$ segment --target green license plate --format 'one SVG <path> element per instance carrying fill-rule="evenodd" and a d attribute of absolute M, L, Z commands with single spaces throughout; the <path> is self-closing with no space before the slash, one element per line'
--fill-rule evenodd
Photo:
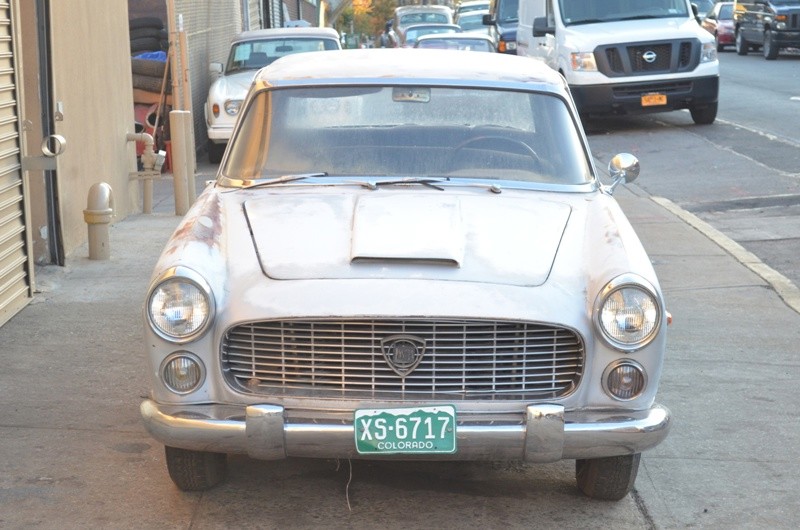
<path fill-rule="evenodd" d="M 360 454 L 435 454 L 444 453 L 451 454 L 456 452 L 456 420 L 455 407 L 450 405 L 407 408 L 379 409 L 359 409 L 355 411 L 354 418 L 356 450 Z"/>

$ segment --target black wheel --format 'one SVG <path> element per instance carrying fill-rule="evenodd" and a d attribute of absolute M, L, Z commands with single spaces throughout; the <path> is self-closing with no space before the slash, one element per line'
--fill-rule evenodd
<path fill-rule="evenodd" d="M 763 48 L 763 55 L 765 59 L 770 60 L 774 60 L 778 58 L 779 52 L 779 47 L 774 40 L 774 36 L 771 30 L 767 29 L 764 33 Z"/>
<path fill-rule="evenodd" d="M 170 477 L 179 489 L 186 491 L 198 491 L 210 489 L 224 480 L 226 471 L 226 454 L 189 450 L 165 446 L 166 461 Z"/>
<path fill-rule="evenodd" d="M 720 52 L 724 51 L 725 46 L 724 45 L 720 43 L 718 34 L 715 34 L 715 38 L 716 46 L 717 51 Z"/>
<path fill-rule="evenodd" d="M 130 40 L 130 50 L 132 53 L 136 52 L 149 51 L 157 51 L 161 50 L 161 42 L 158 38 L 152 37 L 144 37 Z"/>
<path fill-rule="evenodd" d="M 718 102 L 701 107 L 694 107 L 690 108 L 690 113 L 695 124 L 700 125 L 704 125 L 711 124 L 715 121 L 718 109 Z"/>
<path fill-rule="evenodd" d="M 735 48 L 738 55 L 747 55 L 749 49 L 749 45 L 743 35 L 741 30 L 738 30 L 735 35 Z"/>
<path fill-rule="evenodd" d="M 129 20 L 129 29 L 132 30 L 149 27 L 152 28 L 157 28 L 159 29 L 164 28 L 164 24 L 162 20 L 158 17 L 141 17 Z"/>
<path fill-rule="evenodd" d="M 483 146 L 487 148 L 491 148 L 506 152 L 519 153 L 529 156 L 536 162 L 541 162 L 540 158 L 531 146 L 520 140 L 499 136 L 488 135 L 486 136 L 480 136 L 468 139 L 457 146 L 454 150 L 454 156 L 456 156 L 460 150 L 471 147 L 477 148 Z"/>
<path fill-rule="evenodd" d="M 208 158 L 210 163 L 216 164 L 220 163 L 225 152 L 226 144 L 218 144 L 213 142 L 209 140 L 207 144 Z"/>
<path fill-rule="evenodd" d="M 576 478 L 579 489 L 588 497 L 600 500 L 618 501 L 625 497 L 632 489 L 637 476 L 641 453 L 631 455 L 583 460 L 576 460 Z"/>

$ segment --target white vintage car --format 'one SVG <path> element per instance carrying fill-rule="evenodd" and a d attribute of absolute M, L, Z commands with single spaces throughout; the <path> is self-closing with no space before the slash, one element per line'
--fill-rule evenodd
<path fill-rule="evenodd" d="M 594 499 L 621 499 L 632 489 L 642 452 L 662 442 L 670 428 L 670 412 L 655 401 L 664 353 L 667 314 L 655 272 L 636 234 L 612 196 L 613 187 L 638 175 L 638 163 L 632 155 L 618 154 L 609 165 L 613 184 L 601 184 L 564 78 L 538 62 L 514 56 L 441 50 L 375 50 L 312 53 L 289 57 L 261 70 L 251 88 L 215 182 L 207 187 L 171 237 L 157 263 L 145 304 L 146 346 L 152 389 L 140 409 L 149 433 L 165 445 L 168 470 L 175 484 L 183 490 L 206 489 L 223 480 L 228 452 L 265 460 L 295 457 L 454 460 L 516 460 L 536 463 L 575 458 L 578 487 Z"/>
<path fill-rule="evenodd" d="M 204 110 L 207 128 L 207 150 L 210 163 L 219 163 L 229 140 L 239 109 L 258 70 L 283 56 L 303 52 L 341 49 L 338 32 L 331 28 L 294 27 L 288 28 L 265 29 L 248 31 L 239 34 L 232 42 L 227 63 L 223 69 L 222 63 L 211 63 L 208 70 L 219 77 L 211 84 Z"/>

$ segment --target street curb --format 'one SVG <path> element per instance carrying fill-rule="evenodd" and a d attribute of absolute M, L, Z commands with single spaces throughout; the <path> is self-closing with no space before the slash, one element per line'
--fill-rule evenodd
<path fill-rule="evenodd" d="M 649 198 L 703 234 L 768 283 L 791 309 L 800 314 L 800 290 L 787 278 L 764 263 L 755 255 L 736 242 L 693 214 L 683 209 L 668 199 L 652 196 Z"/>

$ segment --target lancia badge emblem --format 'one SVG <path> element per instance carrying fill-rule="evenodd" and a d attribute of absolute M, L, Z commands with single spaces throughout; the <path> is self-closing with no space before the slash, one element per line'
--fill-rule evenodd
<path fill-rule="evenodd" d="M 652 63 L 651 64 L 655 62 L 657 58 L 657 53 L 651 50 L 646 50 L 642 55 L 642 59 L 648 63 Z"/>
<path fill-rule="evenodd" d="M 425 350 L 425 340 L 415 336 L 409 335 L 392 335 L 381 340 L 382 352 L 390 368 L 401 377 L 404 377 L 413 371 L 419 364 L 422 360 Z"/>

